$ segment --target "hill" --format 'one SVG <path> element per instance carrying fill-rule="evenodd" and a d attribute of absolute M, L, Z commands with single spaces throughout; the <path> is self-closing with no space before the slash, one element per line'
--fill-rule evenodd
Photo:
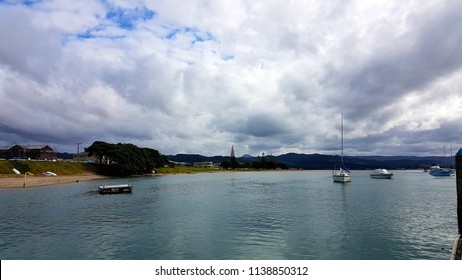
<path fill-rule="evenodd" d="M 451 157 L 427 157 L 405 156 L 348 156 L 343 158 L 345 163 L 350 169 L 373 169 L 377 168 L 396 169 L 413 169 L 428 168 L 431 164 L 451 165 Z M 296 169 L 332 169 L 341 162 L 340 155 L 305 154 L 289 153 L 277 156 L 267 156 L 267 160 L 274 160 L 280 163 L 286 164 L 289 168 Z M 218 162 L 229 161 L 229 156 L 213 156 L 209 157 L 196 154 L 178 154 L 167 156 L 170 161 L 189 163 L 209 161 L 214 162 Z M 246 156 L 236 158 L 240 162 L 250 162 L 258 160 L 258 157 Z"/>

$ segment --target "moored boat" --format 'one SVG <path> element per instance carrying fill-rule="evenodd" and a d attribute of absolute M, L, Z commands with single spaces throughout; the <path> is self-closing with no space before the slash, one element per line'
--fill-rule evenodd
<path fill-rule="evenodd" d="M 335 182 L 340 182 L 344 183 L 352 181 L 351 180 L 349 170 L 342 168 L 338 169 L 340 170 L 336 170 L 332 171 L 332 175 L 334 183 Z"/>
<path fill-rule="evenodd" d="M 343 115 L 342 113 L 341 120 L 341 166 L 339 170 L 333 170 L 332 173 L 332 177 L 334 182 L 339 182 L 344 183 L 349 182 L 351 181 L 350 172 L 345 166 L 343 162 L 343 156 L 344 158 L 343 149 Z"/>
<path fill-rule="evenodd" d="M 393 175 L 393 173 L 388 171 L 387 169 L 376 169 L 370 173 L 370 177 L 376 179 L 391 179 Z"/>
<path fill-rule="evenodd" d="M 127 193 L 131 193 L 132 191 L 132 186 L 128 184 L 120 184 L 118 185 L 107 185 L 99 186 L 98 189 L 99 194 L 112 194 Z"/>
<path fill-rule="evenodd" d="M 434 165 L 432 166 L 431 166 L 428 172 L 431 175 L 436 177 L 440 177 L 451 176 L 451 169 L 447 168 L 442 168 L 438 165 Z"/>

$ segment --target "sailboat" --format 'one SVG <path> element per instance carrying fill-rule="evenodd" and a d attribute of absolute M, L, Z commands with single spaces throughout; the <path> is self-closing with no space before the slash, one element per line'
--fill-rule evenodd
<path fill-rule="evenodd" d="M 349 182 L 351 181 L 350 172 L 345 166 L 343 160 L 343 115 L 342 113 L 341 124 L 341 165 L 339 170 L 336 170 L 332 171 L 332 175 L 334 183 L 335 182 L 343 182 L 341 183 Z"/>
<path fill-rule="evenodd" d="M 451 169 L 449 168 L 443 168 L 438 165 L 432 165 L 429 170 L 429 174 L 435 177 L 440 177 L 451 176 Z M 446 159 L 446 148 L 444 145 L 444 156 Z M 452 150 L 451 152 L 452 155 Z M 452 147 L 450 148 L 452 149 Z"/>

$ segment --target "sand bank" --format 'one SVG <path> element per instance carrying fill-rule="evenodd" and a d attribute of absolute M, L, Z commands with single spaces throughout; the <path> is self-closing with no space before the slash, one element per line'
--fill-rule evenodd
<path fill-rule="evenodd" d="M 82 174 L 80 175 L 47 176 L 37 175 L 28 175 L 25 180 L 23 175 L 12 175 L 4 176 L 0 177 L 0 189 L 13 188 L 23 188 L 25 183 L 25 188 L 33 187 L 46 186 L 60 184 L 72 183 L 93 180 L 109 178 L 108 177 L 94 174 Z"/>

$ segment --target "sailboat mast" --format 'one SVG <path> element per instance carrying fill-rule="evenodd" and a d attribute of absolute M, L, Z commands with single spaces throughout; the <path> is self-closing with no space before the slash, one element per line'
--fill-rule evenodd
<path fill-rule="evenodd" d="M 342 142 L 344 142 L 343 137 L 343 113 L 341 116 L 341 162 L 343 167 L 343 156 L 344 156 L 343 152 L 344 146 L 343 148 L 344 143 Z"/>
<path fill-rule="evenodd" d="M 444 144 L 444 162 L 446 169 L 448 167 L 446 155 L 446 147 Z"/>

